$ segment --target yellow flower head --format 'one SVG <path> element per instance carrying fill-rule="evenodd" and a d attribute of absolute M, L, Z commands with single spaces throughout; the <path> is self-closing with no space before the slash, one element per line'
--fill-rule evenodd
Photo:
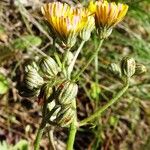
<path fill-rule="evenodd" d="M 92 1 L 94 0 L 91 0 L 89 4 L 89 10 L 92 11 L 90 12 L 95 14 L 95 20 L 96 28 L 99 30 L 109 30 L 113 28 L 113 27 L 121 21 L 122 21 L 126 14 L 128 9 L 128 5 L 119 3 L 116 4 L 115 2 L 110 2 L 110 3 L 105 0 L 99 0 L 95 2 Z"/>
<path fill-rule="evenodd" d="M 54 33 L 54 34 L 58 36 L 60 40 L 62 40 L 64 44 L 70 47 L 74 45 L 76 40 L 76 37 L 78 34 L 83 28 L 87 20 L 87 18 L 82 12 L 80 9 L 74 8 L 65 3 L 57 2 L 52 2 L 54 3 L 49 3 L 44 5 L 41 9 L 43 14 L 45 18 L 48 22 L 50 25 L 51 29 Z"/>

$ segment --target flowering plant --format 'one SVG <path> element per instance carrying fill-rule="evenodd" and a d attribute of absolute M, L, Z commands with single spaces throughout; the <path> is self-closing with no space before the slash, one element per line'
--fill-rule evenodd
<path fill-rule="evenodd" d="M 72 150 L 75 138 L 76 133 L 78 128 L 85 125 L 94 119 L 98 117 L 106 110 L 116 102 L 117 102 L 122 95 L 126 92 L 129 86 L 129 82 L 132 77 L 136 74 L 145 72 L 146 70 L 145 66 L 137 63 L 134 58 L 126 57 L 121 60 L 120 65 L 112 63 L 108 66 L 108 71 L 114 76 L 120 80 L 123 85 L 122 89 L 106 104 L 102 107 L 97 109 L 92 115 L 82 121 L 78 121 L 77 117 L 76 100 L 78 92 L 78 86 L 77 82 L 82 74 L 93 60 L 94 58 L 98 62 L 97 60 L 99 51 L 100 51 L 103 41 L 109 37 L 114 27 L 121 21 L 122 21 L 126 14 L 129 7 L 125 4 L 110 2 L 110 3 L 105 0 L 99 0 L 95 2 L 92 0 L 86 8 L 84 7 L 71 6 L 65 3 L 58 2 L 54 2 L 43 5 L 41 9 L 45 20 L 48 22 L 50 30 L 53 36 L 54 46 L 56 41 L 63 43 L 64 47 L 64 52 L 61 60 L 57 53 L 55 55 L 55 59 L 49 56 L 42 57 L 38 63 L 34 62 L 25 67 L 25 78 L 24 82 L 26 89 L 24 92 L 25 95 L 30 97 L 33 96 L 38 96 L 38 101 L 42 106 L 42 121 L 38 130 L 35 142 L 35 150 L 39 150 L 39 145 L 45 126 L 48 124 L 55 126 L 65 127 L 69 127 L 70 131 L 67 144 L 67 150 Z M 95 29 L 97 33 L 99 40 L 99 44 L 97 48 L 90 57 L 85 66 L 78 72 L 74 74 L 74 69 L 75 63 L 80 52 L 85 43 L 90 39 L 91 34 Z M 81 39 L 82 41 L 80 45 L 75 54 L 71 53 L 71 49 L 75 44 L 78 39 Z M 100 84 L 96 77 L 96 85 Z M 98 72 L 98 67 L 96 71 Z"/>

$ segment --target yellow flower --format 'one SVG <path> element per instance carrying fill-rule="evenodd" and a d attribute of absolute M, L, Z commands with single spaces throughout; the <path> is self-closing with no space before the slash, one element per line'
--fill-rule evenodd
<path fill-rule="evenodd" d="M 95 21 L 96 27 L 100 33 L 102 32 L 101 30 L 107 31 L 110 34 L 112 30 L 113 27 L 121 21 L 122 21 L 126 14 L 128 9 L 128 5 L 119 3 L 116 4 L 115 2 L 110 2 L 110 3 L 105 0 L 101 0 L 94 2 L 92 1 L 94 0 L 90 1 L 89 6 L 89 10 L 92 11 L 90 12 L 95 14 Z"/>
<path fill-rule="evenodd" d="M 96 2 L 95 2 L 92 0 L 90 0 L 88 8 L 91 13 L 95 13 L 96 9 Z"/>
<path fill-rule="evenodd" d="M 52 31 L 67 47 L 71 47 L 75 44 L 76 40 L 76 38 L 79 33 L 83 28 L 87 20 L 87 17 L 81 13 L 81 10 L 76 8 L 74 8 L 65 3 L 57 2 L 52 2 L 54 3 L 49 3 L 44 5 L 41 9 L 43 14 L 45 18 L 48 22 Z"/>

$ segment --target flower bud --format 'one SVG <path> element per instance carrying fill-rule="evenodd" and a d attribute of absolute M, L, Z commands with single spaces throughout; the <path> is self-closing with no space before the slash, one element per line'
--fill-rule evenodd
<path fill-rule="evenodd" d="M 51 111 L 51 115 L 49 119 L 51 120 L 49 121 L 54 121 L 56 119 L 57 115 L 61 109 L 61 107 L 56 105 L 56 103 L 54 99 L 53 102 L 52 100 L 49 104 L 48 102 L 48 109 L 50 113 Z"/>
<path fill-rule="evenodd" d="M 25 72 L 28 72 L 34 70 L 38 71 L 39 69 L 36 63 L 37 62 L 32 61 L 34 62 L 32 62 L 28 65 L 25 67 Z"/>
<path fill-rule="evenodd" d="M 121 61 L 121 70 L 123 75 L 127 77 L 128 77 L 128 78 L 133 76 L 135 72 L 136 63 L 134 59 L 135 58 L 124 57 Z"/>
<path fill-rule="evenodd" d="M 57 116 L 55 121 L 56 121 L 57 124 L 62 127 L 68 126 L 73 120 L 75 116 L 75 108 L 74 110 L 71 106 L 70 108 L 70 105 L 66 105 L 64 106 L 63 106 Z"/>
<path fill-rule="evenodd" d="M 100 37 L 100 39 L 107 39 L 109 37 L 112 32 L 112 28 L 102 28 L 97 30 L 98 34 Z"/>
<path fill-rule="evenodd" d="M 39 99 L 43 98 L 48 101 L 49 101 L 50 96 L 54 93 L 53 92 L 52 83 L 48 83 L 44 84 L 41 88 L 40 93 L 38 97 L 39 97 Z M 52 101 L 52 100 L 51 99 L 51 101 Z"/>
<path fill-rule="evenodd" d="M 109 63 L 108 70 L 108 71 L 112 73 L 113 75 L 118 76 L 120 77 L 121 75 L 121 71 L 120 67 L 116 64 L 115 63 L 111 63 L 110 65 Z"/>
<path fill-rule="evenodd" d="M 31 90 L 38 89 L 41 85 L 42 87 L 42 85 L 44 82 L 43 78 L 40 76 L 36 70 L 31 70 L 25 74 L 25 77 L 24 82 L 26 87 Z"/>
<path fill-rule="evenodd" d="M 77 95 L 78 90 L 78 86 L 77 84 L 70 81 L 66 81 L 64 82 L 60 85 L 59 86 L 57 90 L 57 97 L 58 103 L 63 105 L 70 104 L 72 101 Z"/>
<path fill-rule="evenodd" d="M 66 43 L 63 44 L 68 48 L 70 48 L 74 46 L 76 42 L 77 36 L 76 38 L 76 34 L 75 36 L 73 33 L 71 34 L 70 35 L 68 38 Z"/>
<path fill-rule="evenodd" d="M 137 75 L 139 75 L 145 73 L 147 71 L 146 67 L 142 64 L 136 64 L 135 73 Z"/>
<path fill-rule="evenodd" d="M 88 19 L 88 20 L 83 29 L 81 30 L 79 34 L 80 38 L 84 41 L 88 41 L 90 39 L 92 30 L 94 29 L 95 25 L 95 21 L 93 16 L 89 16 Z"/>
<path fill-rule="evenodd" d="M 57 64 L 53 58 L 49 57 L 43 57 L 41 60 L 39 65 L 42 72 L 44 76 L 49 77 L 47 78 L 52 78 L 56 76 L 58 74 L 59 70 L 59 68 Z"/>
<path fill-rule="evenodd" d="M 70 65 L 74 57 L 73 53 L 69 51 L 67 54 L 67 58 L 66 62 L 68 66 Z"/>

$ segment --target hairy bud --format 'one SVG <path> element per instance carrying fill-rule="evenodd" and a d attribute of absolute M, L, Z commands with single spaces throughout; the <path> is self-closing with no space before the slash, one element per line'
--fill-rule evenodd
<path fill-rule="evenodd" d="M 26 87 L 31 90 L 37 89 L 41 87 L 43 85 L 44 81 L 42 77 L 40 76 L 36 70 L 32 70 L 28 71 L 26 74 L 25 72 L 25 77 L 24 82 Z"/>
<path fill-rule="evenodd" d="M 33 61 L 33 62 L 28 65 L 25 67 L 25 71 L 26 73 L 31 71 L 34 70 L 38 71 L 39 69 L 39 68 L 36 63 L 36 62 Z"/>
<path fill-rule="evenodd" d="M 80 31 L 79 35 L 82 40 L 87 41 L 90 39 L 92 30 L 95 28 L 95 21 L 93 16 L 89 16 L 88 19 L 88 20 L 83 29 Z"/>
<path fill-rule="evenodd" d="M 53 89 L 52 85 L 53 87 L 52 83 L 45 83 L 41 88 L 38 98 L 40 99 L 38 100 L 46 100 L 46 101 L 50 102 L 54 99 L 51 99 L 51 95 L 53 94 Z"/>
<path fill-rule="evenodd" d="M 123 75 L 127 77 L 132 77 L 134 75 L 135 71 L 136 63 L 134 59 L 135 58 L 125 57 L 121 60 L 121 70 Z"/>
<path fill-rule="evenodd" d="M 136 64 L 135 73 L 137 75 L 139 75 L 145 73 L 147 71 L 146 67 L 142 64 Z"/>
<path fill-rule="evenodd" d="M 108 29 L 109 28 L 102 28 L 98 30 L 97 31 L 100 37 L 100 39 L 107 39 L 110 35 L 112 32 L 112 28 Z"/>
<path fill-rule="evenodd" d="M 51 78 L 55 77 L 58 73 L 59 72 L 59 68 L 57 64 L 53 58 L 49 57 L 43 57 L 40 62 L 39 65 L 42 72 L 44 76 L 48 77 L 46 78 Z"/>
<path fill-rule="evenodd" d="M 69 51 L 67 54 L 67 60 L 66 60 L 68 67 L 70 65 L 74 57 L 73 53 Z"/>
<path fill-rule="evenodd" d="M 75 116 L 75 108 L 74 110 L 71 106 L 70 108 L 70 105 L 64 105 L 66 106 L 62 106 L 62 107 L 56 118 L 56 122 L 59 126 L 64 127 L 69 125 L 73 120 Z"/>
<path fill-rule="evenodd" d="M 111 63 L 110 65 L 109 63 L 108 70 L 108 71 L 112 73 L 114 76 L 118 76 L 121 77 L 121 71 L 120 67 L 116 64 L 115 63 Z"/>
<path fill-rule="evenodd" d="M 77 95 L 78 90 L 78 86 L 77 84 L 70 81 L 66 81 L 64 82 L 60 85 L 59 86 L 57 89 L 57 97 L 58 103 L 63 105 L 70 104 L 72 101 Z"/>
<path fill-rule="evenodd" d="M 49 121 L 54 121 L 56 119 L 57 115 L 61 109 L 61 106 L 57 106 L 55 100 L 54 100 L 49 103 L 48 104 L 48 109 L 51 114 L 49 115 L 51 115 L 49 119 L 51 120 Z"/>

